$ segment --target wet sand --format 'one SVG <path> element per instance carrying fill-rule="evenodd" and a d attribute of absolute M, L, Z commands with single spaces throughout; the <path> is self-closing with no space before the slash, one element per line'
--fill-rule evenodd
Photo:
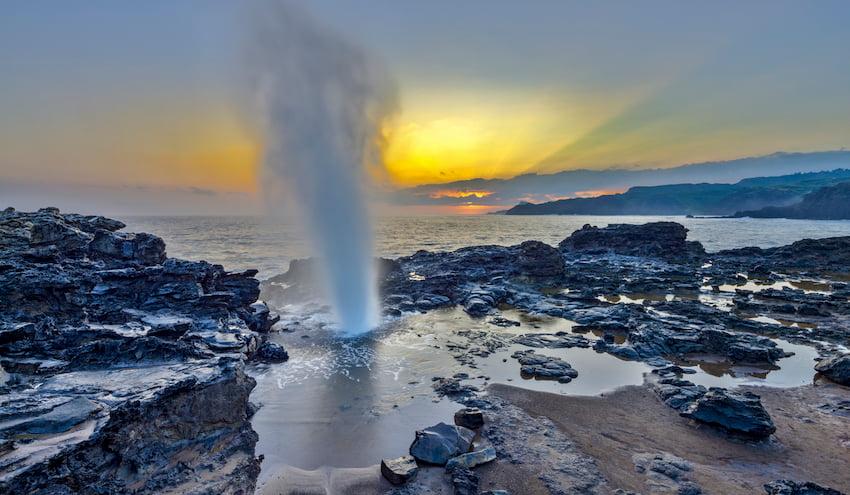
<path fill-rule="evenodd" d="M 764 494 L 762 484 L 781 478 L 813 482 L 843 491 L 850 491 L 850 417 L 830 413 L 819 406 L 850 400 L 850 389 L 832 384 L 820 384 L 789 389 L 765 388 L 745 388 L 760 395 L 777 428 L 775 435 L 767 442 L 757 443 L 732 439 L 712 428 L 699 425 L 679 416 L 677 412 L 663 404 L 648 386 L 631 386 L 600 397 L 563 396 L 527 390 L 505 385 L 493 385 L 488 388 L 489 393 L 516 405 L 531 415 L 548 417 L 582 452 L 594 458 L 612 491 L 618 488 L 641 493 L 666 493 L 656 483 L 635 469 L 634 455 L 668 453 L 693 463 L 690 479 L 701 486 L 705 494 Z M 520 473 L 502 473 L 497 470 L 481 470 L 483 485 L 508 480 Z M 540 493 L 531 482 L 527 492 L 518 486 L 513 493 Z M 533 479 L 542 474 L 525 465 L 526 476 Z"/>
<path fill-rule="evenodd" d="M 263 495 L 383 495 L 395 488 L 381 474 L 379 465 L 360 468 L 320 468 L 316 470 L 304 470 L 288 467 L 275 474 L 257 489 L 257 493 Z M 415 481 L 421 484 L 429 495 L 450 495 L 452 491 L 442 467 L 421 467 Z"/>

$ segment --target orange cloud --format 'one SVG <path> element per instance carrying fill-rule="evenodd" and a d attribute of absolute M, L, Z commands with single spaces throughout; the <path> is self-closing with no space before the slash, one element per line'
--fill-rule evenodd
<path fill-rule="evenodd" d="M 480 199 L 494 194 L 493 191 L 462 190 L 461 190 L 437 190 L 428 194 L 431 199 L 448 198 L 465 198 L 474 197 Z"/>
<path fill-rule="evenodd" d="M 578 191 L 574 192 L 574 197 L 581 198 L 593 198 L 606 195 L 620 194 L 626 192 L 627 188 L 617 188 L 613 189 L 604 189 L 594 190 Z"/>

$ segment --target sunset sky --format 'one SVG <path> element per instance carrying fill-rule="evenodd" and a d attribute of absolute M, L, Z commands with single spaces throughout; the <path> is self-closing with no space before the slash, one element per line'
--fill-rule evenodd
<path fill-rule="evenodd" d="M 653 2 L 485 1 L 350 1 L 312 0 L 306 4 L 316 17 L 382 60 L 397 81 L 401 110 L 386 130 L 388 141 L 384 151 L 387 186 L 396 187 L 586 168 L 651 168 L 785 151 L 840 149 L 850 143 L 850 68 L 848 61 L 850 5 L 847 1 Z M 11 0 L 3 3 L 0 30 L 0 189 L 28 191 L 28 196 L 85 190 L 85 200 L 127 197 L 142 191 L 150 198 L 171 198 L 160 206 L 186 212 L 206 211 L 213 197 L 225 197 L 230 211 L 247 212 L 256 207 L 260 144 L 245 115 L 242 49 L 245 32 L 245 3 L 213 0 L 44 2 Z"/>

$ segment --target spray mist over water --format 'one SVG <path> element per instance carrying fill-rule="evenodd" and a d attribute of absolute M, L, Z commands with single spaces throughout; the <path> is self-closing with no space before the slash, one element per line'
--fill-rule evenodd
<path fill-rule="evenodd" d="M 377 293 L 370 218 L 364 192 L 365 168 L 380 161 L 379 145 L 382 124 L 395 108 L 395 87 L 383 68 L 361 49 L 319 24 L 304 11 L 286 2 L 257 4 L 252 16 L 249 67 L 252 90 L 263 115 L 265 191 L 267 195 L 281 194 L 278 183 L 292 196 L 321 263 L 324 280 L 342 330 L 349 335 L 366 332 L 378 322 Z M 271 203 L 282 204 L 271 197 Z"/>

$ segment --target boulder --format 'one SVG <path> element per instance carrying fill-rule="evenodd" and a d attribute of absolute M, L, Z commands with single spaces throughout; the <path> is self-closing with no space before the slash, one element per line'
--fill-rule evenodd
<path fill-rule="evenodd" d="M 478 317 L 486 315 L 493 309 L 493 305 L 487 298 L 475 295 L 468 298 L 464 304 L 464 308 L 467 313 L 472 316 Z"/>
<path fill-rule="evenodd" d="M 407 455 L 392 459 L 382 459 L 380 468 L 382 474 L 388 481 L 394 485 L 400 485 L 414 479 L 419 470 L 415 460 L 412 456 Z"/>
<path fill-rule="evenodd" d="M 268 341 L 264 341 L 257 349 L 253 357 L 255 359 L 259 361 L 274 363 L 286 362 L 289 358 L 287 351 L 280 345 L 274 342 Z"/>
<path fill-rule="evenodd" d="M 432 464 L 445 465 L 452 458 L 469 451 L 475 432 L 467 428 L 460 426 L 448 425 L 443 422 L 416 432 L 416 437 L 410 448 L 410 454 L 418 460 Z"/>
<path fill-rule="evenodd" d="M 471 429 L 477 429 L 484 425 L 484 419 L 483 412 L 477 408 L 464 408 L 454 413 L 454 421 L 456 425 Z"/>
<path fill-rule="evenodd" d="M 749 392 L 735 392 L 720 388 L 712 388 L 683 410 L 680 415 L 704 423 L 720 427 L 732 433 L 738 434 L 757 439 L 766 438 L 775 432 L 776 428 L 767 412 L 762 405 L 759 396 Z"/>
<path fill-rule="evenodd" d="M 842 385 L 850 386 L 850 353 L 845 355 L 829 358 L 822 360 L 815 365 L 815 369 L 831 380 Z"/>

